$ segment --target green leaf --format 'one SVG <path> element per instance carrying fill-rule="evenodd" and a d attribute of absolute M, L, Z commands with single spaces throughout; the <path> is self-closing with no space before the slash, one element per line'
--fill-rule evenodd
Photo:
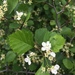
<path fill-rule="evenodd" d="M 9 14 L 14 10 L 18 3 L 18 0 L 7 0 L 8 4 L 8 8 Z"/>
<path fill-rule="evenodd" d="M 23 3 L 19 3 L 18 6 L 17 10 L 20 11 L 26 12 L 26 13 L 30 11 L 30 13 L 33 9 L 33 6 L 29 6 L 28 4 Z"/>
<path fill-rule="evenodd" d="M 73 53 L 75 53 L 75 47 L 71 48 L 69 50 Z"/>
<path fill-rule="evenodd" d="M 37 29 L 35 33 L 35 41 L 39 44 L 41 44 L 43 41 L 45 33 L 48 31 L 46 28 L 39 28 L 41 29 Z"/>
<path fill-rule="evenodd" d="M 22 25 L 20 25 L 16 23 L 11 23 L 9 26 L 10 29 L 15 29 L 20 27 Z"/>
<path fill-rule="evenodd" d="M 45 33 L 43 41 L 45 42 L 49 40 L 51 36 L 51 31 L 50 33 L 49 31 Z"/>
<path fill-rule="evenodd" d="M 25 22 L 27 22 L 29 19 L 31 15 L 31 12 L 28 12 Z"/>
<path fill-rule="evenodd" d="M 49 40 L 51 36 L 53 36 L 57 33 L 53 32 L 49 32 L 49 31 L 45 33 L 43 41 L 45 41 L 45 42 Z"/>
<path fill-rule="evenodd" d="M 56 24 L 55 20 L 51 20 L 50 22 L 50 26 L 51 24 L 52 26 Z"/>
<path fill-rule="evenodd" d="M 19 5 L 17 9 L 19 11 L 27 12 L 28 10 L 28 5 L 26 4 L 23 3 L 19 4 Z"/>
<path fill-rule="evenodd" d="M 30 71 L 35 71 L 38 67 L 38 65 L 34 63 L 33 63 L 28 67 Z"/>
<path fill-rule="evenodd" d="M 44 72 L 42 71 L 42 67 L 44 66 L 41 66 L 37 72 L 36 71 L 35 75 L 50 75 L 50 73 L 46 71 Z"/>
<path fill-rule="evenodd" d="M 46 10 L 50 9 L 49 8 L 49 7 L 46 3 L 43 8 Z"/>
<path fill-rule="evenodd" d="M 44 58 L 43 65 L 43 66 L 47 67 L 51 67 L 51 63 L 49 59 L 48 58 Z"/>
<path fill-rule="evenodd" d="M 65 26 L 65 27 L 62 28 L 61 33 L 62 35 L 66 36 L 70 36 L 71 34 L 72 33 L 70 28 Z"/>
<path fill-rule="evenodd" d="M 4 3 L 3 2 L 3 0 L 0 0 L 0 4 Z"/>
<path fill-rule="evenodd" d="M 12 67 L 13 71 L 17 71 L 17 72 L 22 70 L 22 67 L 18 64 L 16 63 L 15 65 L 14 63 Z"/>
<path fill-rule="evenodd" d="M 22 54 L 26 52 L 32 48 L 33 48 L 33 35 L 30 31 L 26 30 L 20 30 L 16 31 L 16 32 L 12 34 L 8 37 L 10 46 L 13 50 L 14 52 L 18 54 Z"/>
<path fill-rule="evenodd" d="M 15 59 L 16 55 L 13 51 L 9 51 L 6 55 L 6 62 L 11 62 Z"/>
<path fill-rule="evenodd" d="M 73 67 L 73 62 L 72 64 L 71 60 L 67 59 L 63 59 L 63 63 L 66 68 L 68 69 L 72 69 Z"/>
<path fill-rule="evenodd" d="M 47 0 L 34 0 L 37 2 L 45 2 Z"/>
<path fill-rule="evenodd" d="M 50 37 L 50 41 L 52 46 L 52 50 L 55 52 L 59 52 L 59 51 L 63 46 L 65 44 L 65 40 L 61 35 L 56 33 L 55 35 Z"/>
<path fill-rule="evenodd" d="M 66 0 L 61 0 L 62 4 L 65 5 L 66 4 Z"/>
<path fill-rule="evenodd" d="M 34 22 L 31 20 L 28 21 L 28 26 L 30 26 L 34 25 Z"/>
<path fill-rule="evenodd" d="M 46 69 L 46 67 L 51 67 L 51 65 L 50 61 L 46 58 L 44 58 L 41 66 L 35 74 L 36 75 L 50 75 L 50 74 Z M 45 68 L 45 72 L 42 71 L 43 66 Z"/>
<path fill-rule="evenodd" d="M 73 75 L 75 75 L 75 71 L 72 71 Z"/>

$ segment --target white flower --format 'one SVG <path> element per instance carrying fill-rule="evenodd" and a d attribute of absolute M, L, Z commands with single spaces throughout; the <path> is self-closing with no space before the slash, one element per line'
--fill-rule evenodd
<path fill-rule="evenodd" d="M 53 69 L 51 69 L 52 74 L 56 74 L 55 75 L 57 74 L 57 70 Z"/>
<path fill-rule="evenodd" d="M 54 57 L 57 55 L 53 52 L 50 52 L 50 54 L 53 58 Z"/>
<path fill-rule="evenodd" d="M 7 3 L 7 0 L 4 0 L 3 3 L 3 4 Z"/>
<path fill-rule="evenodd" d="M 60 67 L 57 63 L 54 67 L 57 71 Z"/>
<path fill-rule="evenodd" d="M 28 3 L 30 6 L 32 4 L 32 0 L 29 0 Z"/>
<path fill-rule="evenodd" d="M 57 64 L 56 65 L 51 67 L 51 73 L 56 75 L 57 74 L 57 70 L 61 67 Z"/>
<path fill-rule="evenodd" d="M 41 68 L 42 72 L 45 72 L 46 68 L 44 67 Z"/>
<path fill-rule="evenodd" d="M 36 53 L 32 52 L 31 51 L 29 55 L 32 56 L 36 56 Z"/>
<path fill-rule="evenodd" d="M 42 42 L 42 46 L 44 46 L 40 49 L 43 51 L 47 50 L 45 51 L 47 51 L 51 49 L 51 44 L 48 40 L 47 42 Z"/>
<path fill-rule="evenodd" d="M 27 64 L 30 65 L 31 65 L 31 61 L 29 57 L 28 56 L 25 58 L 25 62 L 29 63 Z"/>
<path fill-rule="evenodd" d="M 20 20 L 22 18 L 18 17 L 17 16 L 17 20 Z"/>
<path fill-rule="evenodd" d="M 24 16 L 27 16 L 27 13 L 24 13 Z"/>
<path fill-rule="evenodd" d="M 16 12 L 18 16 L 22 16 L 23 14 L 23 12 L 20 12 L 16 11 Z"/>
<path fill-rule="evenodd" d="M 16 11 L 17 16 L 17 20 L 20 20 L 22 15 L 23 15 L 23 12 L 20 12 Z"/>

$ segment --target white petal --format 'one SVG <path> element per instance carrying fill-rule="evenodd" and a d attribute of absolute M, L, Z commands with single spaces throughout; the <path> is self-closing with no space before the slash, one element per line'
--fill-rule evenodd
<path fill-rule="evenodd" d="M 25 58 L 25 62 L 28 62 L 28 60 L 29 59 Z"/>
<path fill-rule="evenodd" d="M 27 57 L 28 58 L 29 58 L 28 54 Z"/>
<path fill-rule="evenodd" d="M 51 44 L 48 40 L 46 44 L 49 48 L 50 50 L 51 48 Z"/>
<path fill-rule="evenodd" d="M 31 61 L 28 61 L 28 65 L 31 65 Z"/>
<path fill-rule="evenodd" d="M 17 10 L 16 12 L 17 16 L 19 13 Z"/>
<path fill-rule="evenodd" d="M 51 43 L 48 41 L 45 43 L 48 45 Z"/>
<path fill-rule="evenodd" d="M 42 42 L 42 46 L 46 46 L 46 43 L 44 42 Z"/>
<path fill-rule="evenodd" d="M 57 74 L 57 70 L 53 69 L 51 69 L 51 73 L 56 75 Z"/>
<path fill-rule="evenodd" d="M 23 14 L 23 12 L 20 12 L 21 17 Z"/>
<path fill-rule="evenodd" d="M 51 49 L 49 47 L 45 47 L 45 50 L 48 51 Z"/>
<path fill-rule="evenodd" d="M 25 59 L 25 63 L 26 62 L 30 61 L 30 57 L 29 59 L 28 55 Z"/>
<path fill-rule="evenodd" d="M 20 12 L 16 11 L 16 14 L 21 17 L 23 14 L 23 12 Z"/>
<path fill-rule="evenodd" d="M 7 3 L 7 0 L 4 0 L 3 3 L 3 4 Z"/>
<path fill-rule="evenodd" d="M 22 18 L 18 17 L 17 20 L 20 20 Z"/>
<path fill-rule="evenodd" d="M 57 63 L 54 67 L 57 71 L 60 67 Z"/>
<path fill-rule="evenodd" d="M 50 52 L 50 54 L 53 58 L 54 57 L 57 55 L 53 52 Z"/>
<path fill-rule="evenodd" d="M 42 47 L 41 50 L 44 51 L 45 51 L 45 47 Z"/>
<path fill-rule="evenodd" d="M 51 45 L 51 44 L 48 40 L 46 43 L 47 45 Z"/>
<path fill-rule="evenodd" d="M 49 48 L 51 49 L 51 44 L 49 44 Z"/>

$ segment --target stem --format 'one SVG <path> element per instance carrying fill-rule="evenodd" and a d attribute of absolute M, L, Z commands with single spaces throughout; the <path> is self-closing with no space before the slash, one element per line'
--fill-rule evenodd
<path fill-rule="evenodd" d="M 53 7 L 53 5 L 49 3 L 46 2 L 46 4 L 47 4 L 51 7 Z"/>
<path fill-rule="evenodd" d="M 74 40 L 75 36 L 73 36 L 70 41 L 71 44 L 73 40 Z"/>
<path fill-rule="evenodd" d="M 52 0 L 53 4 L 49 3 L 46 2 L 46 5 L 47 3 L 50 7 L 54 8 L 56 16 L 56 19 L 55 20 L 58 27 L 58 31 L 60 31 L 60 27 L 61 28 L 59 23 L 58 16 L 60 14 L 64 12 L 65 8 L 65 6 L 69 4 L 69 1 L 65 4 L 59 12 L 57 10 L 55 6 L 55 4 L 54 0 Z"/>
<path fill-rule="evenodd" d="M 35 74 L 35 72 L 25 71 L 19 71 L 19 72 L 11 70 L 3 70 L 1 71 L 0 72 L 0 73 L 7 72 L 12 72 L 17 74 L 20 73 L 24 73 L 31 74 Z"/>
<path fill-rule="evenodd" d="M 53 1 L 53 7 L 55 11 L 56 17 L 56 19 L 55 20 L 58 27 L 58 31 L 60 31 L 60 27 L 58 19 L 58 13 L 55 6 L 54 0 Z"/>
<path fill-rule="evenodd" d="M 22 23 L 20 28 L 18 29 L 22 29 L 26 19 L 24 19 L 23 23 Z"/>

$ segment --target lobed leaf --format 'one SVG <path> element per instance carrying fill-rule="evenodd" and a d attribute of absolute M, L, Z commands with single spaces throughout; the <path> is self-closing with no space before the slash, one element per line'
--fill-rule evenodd
<path fill-rule="evenodd" d="M 63 46 L 65 44 L 65 40 L 61 35 L 56 33 L 56 34 L 50 37 L 49 41 L 50 41 L 52 46 L 52 50 L 55 52 L 59 52 L 59 51 Z"/>
<path fill-rule="evenodd" d="M 26 30 L 19 30 L 9 36 L 8 39 L 9 37 L 9 44 L 11 48 L 12 48 L 14 52 L 18 54 L 22 54 L 26 52 L 32 48 L 33 48 L 33 35 L 30 31 Z"/>

